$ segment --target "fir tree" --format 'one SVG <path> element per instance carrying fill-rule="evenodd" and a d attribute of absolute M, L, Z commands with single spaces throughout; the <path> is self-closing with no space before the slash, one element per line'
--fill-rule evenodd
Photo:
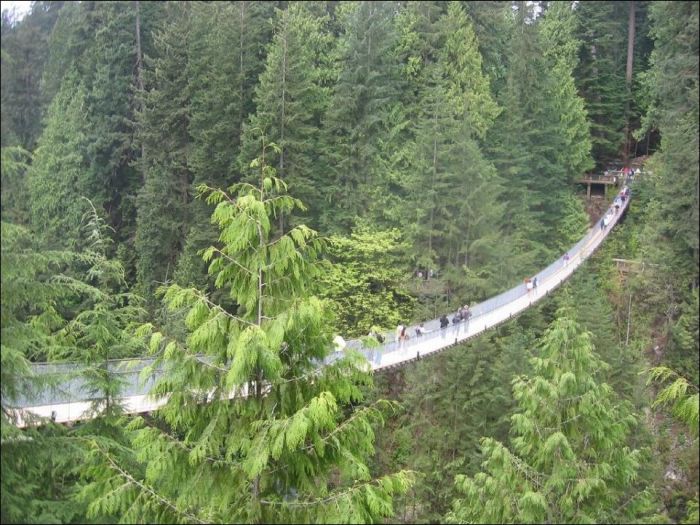
<path fill-rule="evenodd" d="M 158 284 L 173 276 L 178 258 L 183 248 L 182 241 L 186 228 L 191 176 L 188 160 L 190 141 L 188 130 L 190 101 L 186 71 L 188 34 L 187 15 L 189 8 L 187 4 L 171 4 L 166 11 L 162 29 L 154 37 L 155 57 L 146 57 L 144 76 L 146 92 L 140 94 L 142 108 L 138 116 L 138 138 L 143 147 L 143 156 L 137 163 L 145 180 L 137 198 L 137 223 L 135 241 L 137 277 L 141 293 L 153 304 L 153 293 Z"/>
<path fill-rule="evenodd" d="M 7 10 L 2 11 L 2 69 L 1 110 L 2 131 L 0 138 L 2 147 L 19 146 L 32 151 L 41 132 L 42 122 L 47 106 L 51 99 L 45 96 L 42 87 L 42 77 L 50 51 L 49 42 L 51 33 L 63 7 L 64 2 L 44 2 L 40 1 L 33 4 L 29 13 L 21 20 L 12 20 Z"/>
<path fill-rule="evenodd" d="M 318 190 L 324 183 L 322 174 L 318 172 L 317 158 L 321 117 L 328 107 L 328 89 L 324 87 L 325 75 L 322 59 L 330 51 L 329 38 L 324 27 L 325 19 L 317 17 L 313 9 L 313 4 L 297 3 L 277 12 L 275 35 L 268 50 L 265 69 L 256 88 L 256 113 L 252 116 L 244 134 L 240 166 L 248 166 L 259 148 L 259 136 L 261 131 L 279 146 L 280 152 L 268 161 L 276 166 L 278 176 L 288 184 L 291 191 L 310 206 L 317 217 L 323 202 L 318 199 Z"/>
<path fill-rule="evenodd" d="M 578 89 L 585 100 L 591 126 L 592 153 L 599 166 L 619 157 L 624 140 L 626 90 L 625 83 L 625 60 L 627 45 L 627 25 L 628 11 L 625 3 L 612 1 L 598 3 L 584 2 L 577 4 L 575 12 L 579 22 L 578 29 L 582 45 L 580 49 L 580 60 L 575 71 Z"/>
<path fill-rule="evenodd" d="M 192 195 L 197 185 L 204 184 L 216 187 L 225 187 L 241 179 L 237 163 L 240 151 L 244 123 L 254 108 L 254 89 L 265 64 L 265 45 L 270 38 L 274 4 L 270 2 L 254 2 L 242 1 L 233 3 L 195 3 L 190 6 L 191 15 L 185 22 L 191 32 L 187 62 L 183 66 L 191 99 L 188 126 L 191 142 L 189 147 L 188 161 L 192 176 Z M 217 237 L 216 228 L 210 223 L 211 209 L 203 200 L 193 199 L 188 206 L 189 219 L 183 251 L 173 275 L 178 283 L 213 288 L 206 278 L 206 268 L 198 252 L 213 243 Z"/>
<path fill-rule="evenodd" d="M 542 340 L 540 357 L 533 357 L 534 377 L 516 376 L 513 381 L 513 393 L 520 409 L 511 419 L 513 437 L 511 449 L 490 438 L 481 439 L 484 471 L 472 477 L 457 476 L 456 485 L 465 498 L 454 501 L 454 510 L 448 516 L 449 522 L 555 522 L 564 523 L 585 521 L 598 522 L 628 521 L 641 518 L 649 512 L 649 494 L 634 485 L 644 451 L 629 449 L 626 443 L 636 421 L 626 404 L 615 403 L 611 387 L 597 381 L 596 372 L 607 366 L 595 355 L 589 336 L 561 310 Z"/>
<path fill-rule="evenodd" d="M 326 231 L 349 232 L 359 217 L 379 215 L 379 196 L 386 187 L 380 144 L 387 139 L 386 123 L 391 122 L 392 103 L 398 92 L 398 68 L 390 53 L 396 41 L 393 20 L 395 8 L 391 2 L 359 2 L 343 4 L 335 11 L 343 32 L 338 40 L 337 59 L 341 69 L 331 99 L 330 107 L 323 121 L 323 154 L 320 161 L 327 180 L 321 194 L 325 202 L 321 223 Z"/>
<path fill-rule="evenodd" d="M 500 182 L 493 167 L 482 154 L 479 144 L 500 110 L 490 95 L 488 78 L 483 75 L 477 42 L 469 20 L 460 5 L 452 2 L 444 15 L 434 21 L 422 17 L 435 15 L 418 11 L 415 25 L 417 34 L 405 36 L 425 43 L 416 50 L 413 61 L 421 70 L 414 81 L 418 86 L 419 112 L 417 116 L 415 143 L 415 161 L 404 181 L 409 204 L 404 211 L 405 221 L 409 223 L 418 267 L 427 269 L 450 265 L 467 268 L 481 268 L 493 259 L 493 251 L 488 248 L 499 236 L 499 216 L 502 211 L 497 203 L 500 187 Z"/>
<path fill-rule="evenodd" d="M 83 203 L 75 195 L 101 200 L 105 196 L 98 189 L 94 180 L 88 176 L 89 161 L 86 154 L 88 147 L 85 119 L 87 94 L 84 86 L 74 74 L 65 79 L 62 87 L 49 108 L 46 125 L 34 154 L 34 160 L 27 174 L 27 188 L 31 204 L 30 213 L 32 227 L 53 247 L 76 247 L 79 237 L 79 226 L 83 211 Z"/>

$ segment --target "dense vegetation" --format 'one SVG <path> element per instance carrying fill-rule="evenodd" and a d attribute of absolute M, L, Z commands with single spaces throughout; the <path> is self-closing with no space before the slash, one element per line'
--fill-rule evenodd
<path fill-rule="evenodd" d="M 2 446 L 1 523 L 34 522 L 679 522 L 698 523 L 699 245 L 698 4 L 690 2 L 362 2 L 82 2 L 35 2 L 25 18 L 2 13 Z M 320 371 L 314 364 L 332 351 L 335 334 L 352 337 L 426 319 L 505 290 L 560 256 L 597 218 L 575 181 L 617 163 L 641 163 L 645 165 L 626 219 L 591 261 L 559 292 L 505 325 L 435 357 L 372 377 L 362 356 L 351 352 Z M 80 362 L 96 417 L 71 427 L 45 422 L 20 430 L 10 408 L 20 398 L 61 384 L 67 377 L 32 374 L 32 362 Z M 151 356 L 142 376 L 162 370 L 153 392 L 171 394 L 165 407 L 149 415 L 127 416 L 120 401 L 121 380 L 110 359 Z M 631 260 L 622 274 L 613 259 Z"/>

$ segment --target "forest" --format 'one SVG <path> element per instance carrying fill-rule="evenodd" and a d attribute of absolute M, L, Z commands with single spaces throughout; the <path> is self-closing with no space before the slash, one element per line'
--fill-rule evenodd
<path fill-rule="evenodd" d="M 3 9 L 1 43 L 1 486 L 0 523 L 699 523 L 698 387 L 700 382 L 699 173 L 699 3 L 679 1 L 235 1 L 231 2 L 36 1 L 26 15 Z M 431 357 L 372 373 L 363 355 L 349 348 L 325 367 L 339 335 L 349 340 L 418 323 L 496 296 L 558 259 L 598 223 L 617 191 L 587 193 L 582 178 L 636 167 L 629 208 L 599 250 L 553 293 L 509 321 Z M 37 368 L 73 364 L 86 388 L 87 417 L 67 424 L 37 417 L 19 425 L 18 400 L 59 392 L 76 374 L 36 373 Z M 125 358 L 146 358 L 141 378 L 159 375 L 150 394 L 165 401 L 159 410 L 130 414 L 122 398 L 126 383 L 110 364 Z"/>

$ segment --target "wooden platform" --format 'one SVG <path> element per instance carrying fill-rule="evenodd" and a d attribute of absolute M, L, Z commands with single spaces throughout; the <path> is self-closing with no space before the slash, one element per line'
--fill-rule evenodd
<path fill-rule="evenodd" d="M 578 183 L 587 185 L 587 198 L 590 199 L 591 195 L 591 188 L 593 184 L 603 185 L 605 194 L 607 195 L 607 186 L 616 186 L 620 184 L 623 179 L 621 172 L 609 172 L 606 174 L 587 174 L 576 182 Z"/>

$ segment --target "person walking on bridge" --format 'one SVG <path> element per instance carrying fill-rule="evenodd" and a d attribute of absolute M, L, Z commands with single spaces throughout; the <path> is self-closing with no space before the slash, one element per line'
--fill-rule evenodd
<path fill-rule="evenodd" d="M 468 304 L 465 304 L 463 308 L 462 315 L 464 316 L 462 317 L 464 324 L 464 328 L 465 334 L 468 330 L 469 326 L 469 321 L 472 315 L 472 313 Z"/>
<path fill-rule="evenodd" d="M 397 329 L 398 333 L 398 334 L 397 338 L 399 343 L 399 348 L 403 347 L 405 342 L 409 339 L 408 331 L 408 327 L 402 323 L 402 325 L 401 323 Z"/>

